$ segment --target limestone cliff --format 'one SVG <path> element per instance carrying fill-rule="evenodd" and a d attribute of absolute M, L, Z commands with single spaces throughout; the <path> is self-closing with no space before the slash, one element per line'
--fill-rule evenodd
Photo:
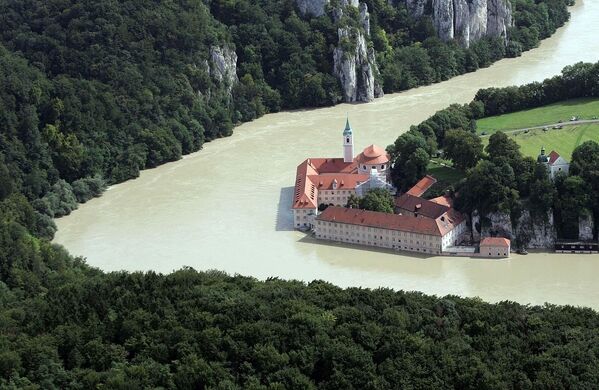
<path fill-rule="evenodd" d="M 553 213 L 549 212 L 546 219 L 543 221 L 533 221 L 528 210 L 524 210 L 518 221 L 515 234 L 517 240 L 523 246 L 530 249 L 552 249 L 558 236 L 554 225 Z"/>
<path fill-rule="evenodd" d="M 457 39 L 463 46 L 468 47 L 471 43 L 485 36 L 492 37 L 502 37 L 507 40 L 507 29 L 513 24 L 511 4 L 509 0 L 432 0 L 431 15 L 433 23 L 439 37 L 444 40 Z M 419 18 L 426 14 L 428 0 L 404 0 L 408 10 L 413 17 Z"/>
<path fill-rule="evenodd" d="M 360 30 L 350 27 L 344 27 L 338 29 L 339 42 L 333 53 L 334 65 L 334 74 L 339 80 L 341 84 L 343 92 L 343 98 L 345 102 L 367 102 L 371 101 L 376 97 L 382 96 L 382 89 L 375 80 L 375 75 L 378 71 L 374 51 L 372 48 L 368 48 L 364 33 Z"/>
<path fill-rule="evenodd" d="M 589 216 L 579 218 L 579 240 L 584 241 L 588 241 L 593 240 L 594 236 L 594 223 L 593 218 L 590 214 Z"/>
<path fill-rule="evenodd" d="M 333 73 L 340 82 L 345 102 L 367 102 L 383 95 L 383 90 L 376 80 L 378 69 L 374 49 L 367 46 L 370 33 L 370 17 L 367 5 L 356 0 L 340 0 L 331 12 L 333 20 L 340 25 L 338 29 L 338 42 L 333 51 Z M 295 0 L 299 10 L 303 16 L 319 17 L 325 14 L 329 0 Z M 346 12 L 348 7 L 358 8 L 358 20 L 356 20 L 358 27 L 348 26 L 342 17 L 351 13 Z"/>
<path fill-rule="evenodd" d="M 473 231 L 473 236 L 474 240 L 478 240 L 482 237 L 493 236 L 502 236 L 510 239 L 514 248 L 521 245 L 526 248 L 533 249 L 552 249 L 558 236 L 554 225 L 553 214 L 549 212 L 545 221 L 533 220 L 528 210 L 524 210 L 519 218 L 515 227 L 513 225 L 510 216 L 505 213 L 492 213 L 485 216 L 481 227 L 479 217 L 475 212 L 472 217 Z M 476 229 L 480 227 L 480 234 Z"/>
<path fill-rule="evenodd" d="M 211 77 L 225 88 L 228 94 L 230 95 L 233 87 L 238 82 L 237 71 L 237 55 L 234 50 L 227 46 L 221 47 L 215 46 L 210 49 L 210 60 L 209 69 Z"/>

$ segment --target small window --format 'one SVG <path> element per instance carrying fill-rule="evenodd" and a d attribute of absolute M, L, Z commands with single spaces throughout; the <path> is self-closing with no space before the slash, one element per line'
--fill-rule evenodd
<path fill-rule="evenodd" d="M 348 136 L 346 139 L 347 144 L 348 143 L 350 142 L 350 138 Z"/>
<path fill-rule="evenodd" d="M 365 170 L 366 169 L 366 165 L 363 165 L 363 169 Z"/>
<path fill-rule="evenodd" d="M 381 169 L 384 170 L 385 169 L 385 165 L 381 165 Z"/>

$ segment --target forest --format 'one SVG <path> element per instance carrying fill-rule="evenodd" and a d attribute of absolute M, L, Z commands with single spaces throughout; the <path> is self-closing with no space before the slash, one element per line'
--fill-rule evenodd
<path fill-rule="evenodd" d="M 590 387 L 597 382 L 597 313 L 589 309 L 566 307 L 529 307 L 509 302 L 490 304 L 477 300 L 384 290 L 341 289 L 317 280 L 309 284 L 274 279 L 262 282 L 250 278 L 184 269 L 166 276 L 153 273 L 103 273 L 49 242 L 56 230 L 52 219 L 69 213 L 80 203 L 100 195 L 107 185 L 136 177 L 141 171 L 201 149 L 204 142 L 231 134 L 233 125 L 282 109 L 335 104 L 339 99 L 339 84 L 331 75 L 331 52 L 337 27 L 329 15 L 309 19 L 298 16 L 294 2 L 198 1 L 152 2 L 139 0 L 80 2 L 69 0 L 0 1 L 0 387 L 9 389 L 168 388 L 435 388 L 559 388 Z M 515 23 L 508 46 L 484 39 L 467 49 L 435 39 L 429 19 L 417 21 L 408 17 L 403 4 L 391 7 L 386 1 L 368 2 L 383 85 L 387 93 L 442 80 L 533 47 L 569 18 L 565 0 L 515 0 Z M 468 128 L 471 118 L 512 108 L 497 91 L 485 91 L 467 108 L 453 107 L 446 126 L 429 124 L 410 134 L 417 146 L 399 140 L 396 151 L 410 147 L 413 151 L 395 154 L 403 162 L 418 169 L 419 160 L 444 140 L 446 128 Z M 226 48 L 235 48 L 238 58 L 234 86 L 219 80 L 209 59 Z M 522 102 L 535 105 L 535 99 L 522 95 Z"/>
<path fill-rule="evenodd" d="M 477 133 L 475 120 L 488 116 L 513 112 L 575 98 L 599 97 L 599 64 L 580 63 L 564 68 L 561 74 L 543 81 L 514 87 L 482 89 L 478 91 L 473 101 L 464 105 L 453 105 L 436 113 L 428 119 L 401 135 L 388 149 L 396 163 L 391 175 L 399 189 L 407 189 L 424 175 L 431 156 L 441 149 L 456 167 L 467 171 L 466 178 L 448 191 L 456 195 L 456 208 L 471 214 L 475 210 L 483 215 L 495 212 L 509 213 L 514 224 L 526 208 L 535 220 L 547 222 L 549 213 L 553 214 L 559 237 L 567 239 L 578 239 L 578 218 L 591 215 L 595 220 L 599 220 L 599 144 L 593 141 L 587 141 L 579 145 L 573 152 L 569 175 L 560 175 L 553 181 L 548 178 L 545 167 L 532 158 L 523 156 L 517 143 L 502 132 L 492 134 L 485 149 Z M 597 237 L 597 226 L 593 234 Z"/>

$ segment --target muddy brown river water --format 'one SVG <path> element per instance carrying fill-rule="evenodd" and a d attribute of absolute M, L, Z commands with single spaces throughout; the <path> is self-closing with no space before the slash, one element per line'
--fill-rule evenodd
<path fill-rule="evenodd" d="M 341 286 L 386 287 L 444 295 L 478 296 L 487 301 L 513 300 L 524 303 L 541 304 L 545 302 L 588 306 L 599 309 L 599 255 L 567 255 L 532 253 L 527 256 L 514 255 L 508 260 L 476 260 L 464 258 L 424 257 L 318 242 L 293 229 L 289 208 L 296 166 L 307 157 L 342 156 L 342 133 L 346 112 L 350 118 L 358 151 L 372 142 L 385 147 L 401 133 L 453 102 L 468 103 L 479 88 L 520 84 L 556 75 L 564 66 L 580 61 L 599 61 L 599 0 L 577 0 L 570 22 L 537 48 L 516 59 L 505 59 L 487 68 L 434 85 L 386 96 L 371 103 L 271 114 L 236 128 L 233 136 L 206 144 L 203 150 L 182 159 L 142 173 L 140 178 L 111 187 L 102 197 L 88 202 L 70 215 L 56 221 L 59 229 L 55 239 L 74 254 L 86 257 L 89 264 L 105 270 L 154 270 L 166 273 L 187 265 L 199 270 L 215 269 L 263 278 L 272 277 L 306 280 L 323 279 Z"/>

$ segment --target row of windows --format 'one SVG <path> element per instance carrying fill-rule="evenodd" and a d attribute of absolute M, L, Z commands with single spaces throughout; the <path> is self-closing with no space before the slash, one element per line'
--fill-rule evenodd
<path fill-rule="evenodd" d="M 349 225 L 339 223 L 317 221 L 317 226 L 325 226 L 321 229 L 326 229 L 326 226 L 339 228 L 340 231 L 347 232 L 361 231 L 362 232 L 371 232 L 379 234 L 385 234 L 391 233 L 391 235 L 400 237 L 409 238 L 418 238 L 423 236 L 423 235 L 416 233 L 405 232 L 394 230 L 381 229 L 363 226 Z M 423 240 L 430 241 L 437 241 L 438 237 L 425 235 Z"/>
<path fill-rule="evenodd" d="M 432 248 L 432 249 L 414 247 L 405 245 L 394 245 L 396 244 L 388 245 L 380 244 L 375 241 L 370 241 L 357 239 L 345 238 L 339 238 L 322 234 L 317 234 L 318 238 L 334 240 L 335 241 L 345 242 L 365 245 L 385 247 L 399 250 L 403 250 L 419 252 L 425 253 L 440 254 L 440 251 L 437 249 Z"/>
<path fill-rule="evenodd" d="M 389 243 L 394 242 L 402 243 L 401 239 L 393 237 L 378 235 L 372 235 L 374 234 L 339 230 L 332 228 L 319 228 L 318 233 L 327 234 L 333 237 L 337 237 L 341 236 L 341 239 L 344 240 L 343 237 L 368 239 L 371 240 L 381 240 Z M 436 247 L 439 242 L 431 237 L 425 237 L 424 239 L 420 238 L 417 240 L 409 239 L 411 240 L 405 239 L 404 243 L 414 244 L 429 247 Z"/>

